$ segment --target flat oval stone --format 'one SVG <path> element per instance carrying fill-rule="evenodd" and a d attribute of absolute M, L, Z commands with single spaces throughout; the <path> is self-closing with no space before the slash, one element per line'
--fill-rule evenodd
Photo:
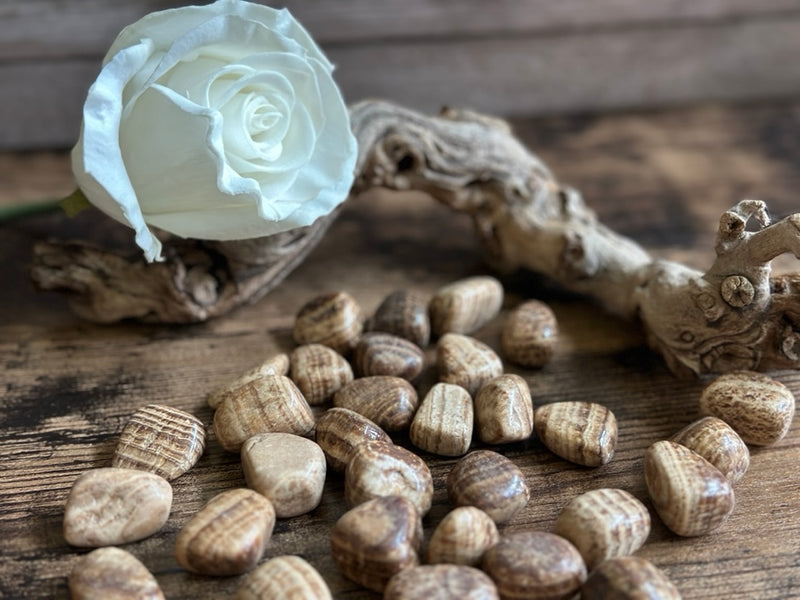
<path fill-rule="evenodd" d="M 463 565 L 442 564 L 438 565 L 424 565 L 408 568 L 393 576 L 385 589 L 383 600 L 450 600 L 454 599 L 473 600 L 499 600 L 497 589 L 490 577 L 478 569 Z"/>
<path fill-rule="evenodd" d="M 248 438 L 261 433 L 271 432 L 292 433 L 298 435 L 304 435 L 312 431 L 315 423 L 311 409 L 300 391 L 291 379 L 285 376 L 271 375 L 250 382 L 231 392 L 214 413 L 213 428 L 217 439 L 225 450 L 240 453 L 241 446 Z"/>
<path fill-rule="evenodd" d="M 384 375 L 400 377 L 413 382 L 421 373 L 424 363 L 424 354 L 421 348 L 408 340 L 388 333 L 375 332 L 363 334 L 354 351 L 354 363 L 358 372 L 362 376 Z"/>
<path fill-rule="evenodd" d="M 388 581 L 398 572 L 417 565 L 419 561 L 418 553 L 423 537 L 421 518 L 414 504 L 406 498 L 397 496 L 387 496 L 373 499 L 351 509 L 338 520 L 331 531 L 330 540 L 333 560 L 345 576 L 359 584 L 382 593 Z"/>
<path fill-rule="evenodd" d="M 94 550 L 83 557 L 75 564 L 67 579 L 72 600 L 164 600 L 164 595 L 155 578 L 139 560 L 127 551 L 114 547 L 105 547 Z"/>
<path fill-rule="evenodd" d="M 269 499 L 252 490 L 239 488 L 223 492 L 214 497 L 193 517 L 186 523 L 179 533 L 176 541 L 175 554 L 178 563 L 187 570 L 199 574 L 220 576 L 237 575 L 252 569 L 259 561 L 271 536 L 275 521 L 275 512 Z"/>
<path fill-rule="evenodd" d="M 614 455 L 617 438 L 617 423 L 614 414 L 604 406 L 595 403 L 575 401 L 565 401 L 540 406 L 534 410 L 534 428 L 539 439 L 551 452 L 571 462 L 586 466 L 596 467 L 608 463 Z"/>
<path fill-rule="evenodd" d="M 440 381 L 462 386 L 474 397 L 482 385 L 503 373 L 503 367 L 502 362 L 496 353 L 489 346 L 474 338 L 464 335 L 453 333 L 447 333 L 439 339 L 437 344 L 436 361 Z"/>
<path fill-rule="evenodd" d="M 354 451 L 345 472 L 345 496 L 349 506 L 355 506 L 376 497 L 387 496 L 402 496 L 411 501 L 421 515 L 426 514 L 432 505 L 433 485 L 432 476 L 426 462 L 405 448 L 380 441 L 369 441 L 358 446 Z"/>
<path fill-rule="evenodd" d="M 677 588 L 668 578 L 665 573 L 643 558 L 635 556 L 625 556 L 607 560 L 598 566 L 590 575 L 581 588 L 581 600 L 681 600 L 682 596 Z"/>
<path fill-rule="evenodd" d="M 449 499 L 455 506 L 474 506 L 484 511 L 498 524 L 508 522 L 527 505 L 530 493 L 521 470 L 507 457 L 489 450 L 478 450 L 469 453 L 458 461 L 448 475 L 446 485 Z"/>
<path fill-rule="evenodd" d="M 541 531 L 523 531 L 503 535 L 498 543 L 486 552 L 482 561 L 482 568 L 494 581 L 502 598 L 515 598 L 565 600 L 572 598 L 587 578 L 586 567 L 577 549 L 565 539 L 557 535 Z"/>
<path fill-rule="evenodd" d="M 343 472 L 349 462 L 353 452 L 357 446 L 367 441 L 376 440 L 392 443 L 390 436 L 371 420 L 356 412 L 346 408 L 334 407 L 324 412 L 317 420 L 315 432 L 316 441 L 325 453 L 328 465 L 334 471 Z"/>
<path fill-rule="evenodd" d="M 574 498 L 563 508 L 556 521 L 554 532 L 571 542 L 580 552 L 588 568 L 591 569 L 610 558 L 632 554 L 644 544 L 650 532 L 651 522 L 649 511 L 642 503 L 626 490 L 604 488 L 589 491 Z"/>
<path fill-rule="evenodd" d="M 349 362 L 335 350 L 320 344 L 308 344 L 298 347 L 291 353 L 291 378 L 299 388 L 307 402 L 312 406 L 320 405 L 329 401 L 335 393 L 354 378 L 352 369 Z"/>
<path fill-rule="evenodd" d="M 326 460 L 322 450 L 314 441 L 291 434 L 281 433 L 264 433 L 250 438 L 243 444 L 241 452 L 243 472 L 248 486 L 266 497 L 271 501 L 277 517 L 282 518 L 295 516 L 309 512 L 319 505 L 323 490 L 326 472 Z"/>
<path fill-rule="evenodd" d="M 735 505 L 733 490 L 725 476 L 705 459 L 683 446 L 671 441 L 664 440 L 654 443 L 646 450 L 644 458 L 644 472 L 646 485 L 655 508 L 665 525 L 675 533 L 682 536 L 694 536 L 707 534 L 719 528 L 731 514 Z"/>
<path fill-rule="evenodd" d="M 265 562 L 247 576 L 238 589 L 235 600 L 253 600 L 274 599 L 297 600 L 331 600 L 332 596 L 327 585 L 317 570 L 301 557 L 297 556 L 278 556 Z"/>
<path fill-rule="evenodd" d="M 116 467 L 149 471 L 171 481 L 189 470 L 202 456 L 205 446 L 205 427 L 199 419 L 187 412 L 172 407 L 160 405 L 150 405 L 136 411 L 124 427 L 112 457 L 111 466 Z"/>
<path fill-rule="evenodd" d="M 399 377 L 385 376 L 370 376 L 356 379 L 342 388 L 334 395 L 333 402 L 334 407 L 347 408 L 366 417 L 388 432 L 400 431 L 408 428 L 413 418 L 417 408 L 418 400 L 416 389 L 407 381 Z"/>
<path fill-rule="evenodd" d="M 715 417 L 704 417 L 692 423 L 672 436 L 671 440 L 688 448 L 703 457 L 723 473 L 730 482 L 734 483 L 740 480 L 749 467 L 750 457 L 749 449 L 741 438 L 727 423 Z"/>
<path fill-rule="evenodd" d="M 713 381 L 702 391 L 699 404 L 700 413 L 705 416 L 715 416 L 729 424 L 746 443 L 760 446 L 773 444 L 781 440 L 787 433 L 791 425 L 795 410 L 795 398 L 791 391 L 783 384 L 765 374 L 748 371 L 739 371 L 721 375 Z"/>
<path fill-rule="evenodd" d="M 74 483 L 67 498 L 63 524 L 64 539 L 71 545 L 81 547 L 113 546 L 143 539 L 159 531 L 168 518 L 172 503 L 172 488 L 168 481 L 162 477 L 149 472 L 110 467 L 90 470 L 81 475 Z"/>
<path fill-rule="evenodd" d="M 427 300 L 415 292 L 408 290 L 397 290 L 385 297 L 366 326 L 369 331 L 377 331 L 389 333 L 406 339 L 422 348 L 428 345 L 430 338 L 430 322 L 428 314 L 428 304 Z"/>

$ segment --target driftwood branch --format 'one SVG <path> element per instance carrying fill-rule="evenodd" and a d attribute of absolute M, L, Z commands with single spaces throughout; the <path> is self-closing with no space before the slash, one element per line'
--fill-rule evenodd
<path fill-rule="evenodd" d="M 764 202 L 745 199 L 722 215 L 717 236 L 716 260 L 706 274 L 673 262 L 653 260 L 643 248 L 600 224 L 576 190 L 561 186 L 545 165 L 515 139 L 504 121 L 465 111 L 446 110 L 438 117 L 427 117 L 388 103 L 369 101 L 351 107 L 351 122 L 360 150 L 353 194 L 375 187 L 422 190 L 453 209 L 470 215 L 491 263 L 503 270 L 526 268 L 547 275 L 566 288 L 593 297 L 614 313 L 642 323 L 651 346 L 663 355 L 669 367 L 677 374 L 697 374 L 738 369 L 797 368 L 800 364 L 800 275 L 770 278 L 770 260 L 787 251 L 800 257 L 800 213 L 770 226 Z M 64 289 L 73 293 L 73 306 L 79 314 L 94 321 L 113 321 L 126 318 L 165 322 L 203 321 L 261 296 L 278 284 L 318 241 L 332 219 L 332 215 L 304 229 L 254 241 L 233 243 L 172 242 L 165 263 L 149 265 L 82 244 L 50 242 L 37 245 L 32 275 L 42 289 Z"/>

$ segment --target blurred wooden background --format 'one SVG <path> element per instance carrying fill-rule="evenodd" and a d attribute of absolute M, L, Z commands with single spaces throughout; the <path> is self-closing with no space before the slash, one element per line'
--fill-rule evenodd
<path fill-rule="evenodd" d="M 338 67 L 337 78 L 349 103 L 368 97 L 384 97 L 423 111 L 434 111 L 448 102 L 509 117 L 656 107 L 705 101 L 775 100 L 800 94 L 800 0 L 467 0 L 289 0 L 274 6 L 287 6 L 318 40 Z M 0 150 L 70 147 L 77 137 L 83 100 L 108 46 L 121 28 L 149 12 L 187 3 L 172 0 L 1 0 L 0 17 Z"/>

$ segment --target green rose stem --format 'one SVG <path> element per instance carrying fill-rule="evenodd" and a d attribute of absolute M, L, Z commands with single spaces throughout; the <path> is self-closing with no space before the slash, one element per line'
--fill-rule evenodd
<path fill-rule="evenodd" d="M 743 369 L 800 368 L 800 274 L 771 278 L 769 261 L 785 251 L 800 256 L 800 213 L 769 226 L 765 203 L 746 199 L 723 214 L 717 236 L 717 257 L 706 274 L 674 262 L 653 260 L 640 246 L 603 226 L 576 191 L 561 185 L 542 162 L 515 139 L 505 121 L 469 112 L 450 110 L 431 118 L 389 103 L 369 101 L 350 107 L 350 121 L 359 149 L 353 194 L 377 187 L 422 190 L 457 211 L 470 215 L 490 261 L 504 270 L 524 268 L 547 275 L 567 289 L 595 298 L 610 312 L 642 323 L 649 342 L 678 376 Z M 47 242 L 36 245 L 32 277 L 39 288 L 71 291 L 73 309 L 85 318 L 104 323 L 130 317 L 152 322 L 194 322 L 217 316 L 261 296 L 278 284 L 314 246 L 335 216 L 335 211 L 305 228 L 250 241 L 217 243 L 173 240 L 165 243 L 166 262 L 147 264 L 139 257 L 133 260 L 83 244 Z M 749 220 L 760 222 L 760 230 L 747 231 Z"/>

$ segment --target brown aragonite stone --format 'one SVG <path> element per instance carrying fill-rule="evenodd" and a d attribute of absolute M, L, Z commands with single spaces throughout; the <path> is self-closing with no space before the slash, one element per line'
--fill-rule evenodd
<path fill-rule="evenodd" d="M 649 512 L 642 503 L 626 490 L 605 488 L 589 491 L 574 498 L 564 507 L 558 517 L 553 531 L 571 542 L 580 552 L 588 568 L 592 569 L 605 560 L 610 558 L 632 554 L 644 544 L 650 532 L 651 520 Z"/>
<path fill-rule="evenodd" d="M 306 435 L 313 430 L 315 423 L 311 409 L 300 391 L 292 380 L 286 376 L 270 375 L 247 383 L 230 392 L 214 413 L 213 428 L 217 439 L 225 450 L 238 453 L 245 440 L 260 433 L 273 432 L 292 433 L 298 435 Z"/>
<path fill-rule="evenodd" d="M 297 600 L 331 600 L 332 596 L 329 587 L 316 569 L 305 560 L 298 556 L 286 555 L 270 559 L 248 574 L 238 589 L 234 600 L 253 600 L 274 599 Z"/>
<path fill-rule="evenodd" d="M 581 465 L 595 467 L 608 463 L 613 457 L 617 440 L 617 423 L 614 414 L 606 407 L 595 403 L 579 401 L 564 401 L 540 406 L 534 410 L 534 426 L 537 437 L 550 451 L 564 459 Z"/>
<path fill-rule="evenodd" d="M 530 388 L 524 378 L 515 374 L 504 374 L 485 383 L 477 393 L 474 404 L 477 433 L 481 441 L 488 444 L 501 444 L 525 440 L 531 436 L 534 425 L 534 414 Z"/>
<path fill-rule="evenodd" d="M 366 327 L 368 331 L 386 332 L 406 339 L 422 348 L 426 347 L 430 340 L 430 322 L 428 314 L 428 301 L 420 295 L 410 290 L 396 290 L 385 297 L 372 316 L 368 321 Z"/>
<path fill-rule="evenodd" d="M 462 506 L 454 509 L 443 518 L 436 527 L 432 534 L 428 545 L 427 556 L 427 562 L 431 564 L 445 563 L 478 566 L 485 551 L 499 541 L 499 534 L 496 524 L 489 515 L 482 510 L 473 506 Z"/>
<path fill-rule="evenodd" d="M 159 531 L 166 521 L 171 510 L 173 494 L 171 484 L 161 476 L 144 471 L 110 467 L 90 470 L 81 475 L 74 483 L 67 498 L 63 523 L 64 538 L 71 546 L 86 547 L 111 546 L 140 540 Z"/>
<path fill-rule="evenodd" d="M 381 441 L 367 441 L 355 448 L 345 471 L 345 495 L 348 505 L 352 507 L 376 497 L 387 496 L 403 496 L 413 503 L 419 513 L 424 516 L 431 509 L 433 490 L 433 482 L 431 473 L 425 461 L 415 454 L 405 448 Z"/>
<path fill-rule="evenodd" d="M 780 382 L 764 374 L 750 371 L 736 371 L 721 375 L 709 384 L 702 392 L 699 403 L 700 413 L 705 416 L 715 416 L 729 424 L 746 443 L 760 446 L 773 444 L 781 440 L 789 430 L 795 411 L 795 398 L 791 391 Z"/>
<path fill-rule="evenodd" d="M 501 344 L 504 358 L 513 363 L 528 368 L 537 368 L 542 367 L 549 362 L 555 350 L 558 337 L 558 326 L 556 318 L 549 306 L 537 300 L 530 300 L 519 305 L 508 315 L 502 331 Z"/>
<path fill-rule="evenodd" d="M 333 407 L 324 412 L 317 420 L 315 431 L 316 441 L 325 453 L 328 465 L 334 471 L 341 472 L 345 470 L 353 452 L 357 446 L 367 441 L 376 440 L 392 443 L 390 436 L 371 420 L 364 416 L 347 408 Z"/>
<path fill-rule="evenodd" d="M 443 382 L 462 386 L 474 397 L 483 384 L 503 374 L 503 365 L 498 355 L 486 344 L 472 337 L 455 333 L 447 333 L 438 340 L 436 351 L 436 362 L 439 380 Z"/>
<path fill-rule="evenodd" d="M 416 388 L 403 378 L 388 376 L 372 376 L 355 379 L 341 389 L 333 396 L 333 406 L 350 409 L 366 417 L 388 432 L 400 431 L 408 428 L 415 414 L 418 404 L 418 397 Z"/>
<path fill-rule="evenodd" d="M 172 407 L 160 405 L 148 405 L 136 411 L 123 429 L 112 457 L 111 466 L 116 467 L 142 470 L 154 473 L 170 481 L 178 477 L 190 469 L 202 456 L 205 446 L 205 426 L 199 419 L 187 412 Z"/>
<path fill-rule="evenodd" d="M 440 564 L 438 565 L 424 565 L 408 568 L 393 576 L 384 590 L 383 600 L 449 600 L 453 599 L 470 600 L 499 600 L 497 589 L 490 577 L 478 569 L 470 566 L 450 564 Z"/>
<path fill-rule="evenodd" d="M 113 546 L 96 549 L 81 558 L 73 567 L 68 578 L 70 597 L 74 600 L 164 600 L 164 596 L 155 578 L 145 566 L 135 556 L 124 550 Z"/>
<path fill-rule="evenodd" d="M 709 416 L 700 419 L 690 424 L 672 436 L 670 440 L 685 446 L 707 460 L 723 473 L 732 484 L 740 480 L 749 467 L 750 457 L 749 448 L 733 428 L 719 418 Z"/>
<path fill-rule="evenodd" d="M 611 558 L 593 570 L 581 588 L 581 600 L 681 600 L 681 595 L 678 589 L 669 579 L 666 574 L 644 558 L 633 556 Z"/>
<path fill-rule="evenodd" d="M 482 562 L 482 569 L 494 580 L 502 599 L 507 600 L 564 600 L 571 599 L 586 579 L 587 575 L 586 567 L 578 550 L 565 539 L 557 535 L 541 531 L 521 531 L 501 536 L 500 541 L 485 553 Z"/>
<path fill-rule="evenodd" d="M 326 345 L 343 355 L 348 355 L 355 346 L 362 332 L 363 326 L 363 320 L 360 306 L 351 295 L 342 291 L 320 295 L 312 299 L 300 308 L 296 316 L 293 331 L 294 340 L 300 345 L 315 343 Z"/>
<path fill-rule="evenodd" d="M 183 527 L 176 538 L 175 555 L 179 565 L 192 572 L 205 575 L 224 576 L 241 574 L 253 568 L 262 557 L 275 523 L 275 511 L 270 501 L 259 493 L 249 489 L 239 488 L 223 492 L 215 496 L 193 517 Z"/>
<path fill-rule="evenodd" d="M 475 276 L 451 283 L 439 289 L 430 300 L 429 309 L 432 331 L 439 336 L 449 333 L 468 334 L 472 333 L 487 323 L 498 314 L 502 305 L 504 294 L 503 286 L 496 278 L 488 276 Z"/>
<path fill-rule="evenodd" d="M 338 390 L 354 379 L 353 371 L 348 361 L 341 355 L 333 349 L 321 344 L 308 344 L 297 347 L 291 354 L 291 367 L 290 376 L 302 393 L 307 402 L 312 406 L 320 405 L 329 401 Z"/>
<path fill-rule="evenodd" d="M 210 408 L 215 409 L 219 406 L 224 399 L 228 391 L 241 387 L 244 384 L 267 375 L 288 375 L 290 366 L 290 358 L 288 354 L 284 353 L 280 353 L 270 357 L 260 364 L 246 372 L 227 384 L 215 390 L 208 395 L 207 403 Z"/>
<path fill-rule="evenodd" d="M 357 506 L 346 513 L 336 522 L 330 533 L 331 550 L 334 561 L 345 576 L 359 584 L 381 593 L 390 579 L 398 572 L 417 565 L 419 561 L 418 553 L 423 537 L 421 518 L 414 504 L 406 498 L 398 496 L 386 496 L 373 499 Z"/>
<path fill-rule="evenodd" d="M 446 485 L 449 499 L 455 506 L 474 506 L 484 511 L 498 524 L 506 523 L 527 505 L 530 493 L 521 470 L 507 457 L 489 450 L 478 450 L 469 453 L 455 464 L 448 476 Z"/>
<path fill-rule="evenodd" d="M 468 451 L 472 440 L 474 416 L 473 402 L 468 392 L 460 386 L 444 383 L 437 383 L 429 391 L 419 406 L 409 429 L 409 436 L 412 443 L 419 448 L 428 452 L 444 456 L 462 456 Z"/>
<path fill-rule="evenodd" d="M 424 354 L 421 348 L 408 340 L 392 334 L 380 332 L 372 332 L 363 335 L 355 348 L 353 359 L 356 370 L 360 376 L 384 375 L 395 376 L 411 381 L 416 380 L 422 371 L 424 364 Z"/>
<path fill-rule="evenodd" d="M 665 525 L 675 533 L 682 536 L 694 536 L 707 534 L 719 528 L 729 517 L 735 506 L 733 489 L 724 474 L 698 454 L 675 442 L 665 440 L 654 443 L 646 450 L 644 458 L 644 475 L 649 494 L 655 508 Z"/>

